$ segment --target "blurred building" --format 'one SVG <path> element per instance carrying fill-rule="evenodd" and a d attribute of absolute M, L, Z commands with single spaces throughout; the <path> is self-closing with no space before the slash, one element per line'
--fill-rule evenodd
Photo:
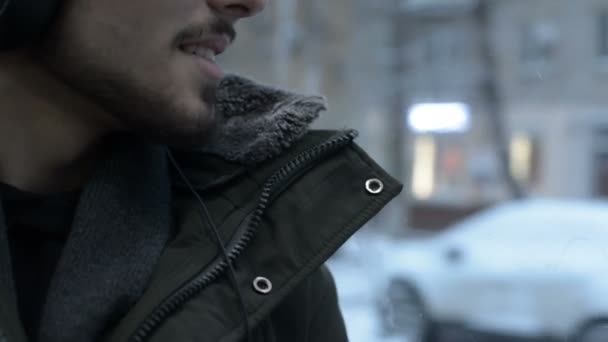
<path fill-rule="evenodd" d="M 492 0 L 492 39 L 499 63 L 497 73 L 512 135 L 513 170 L 521 181 L 527 183 L 532 193 L 554 196 L 583 197 L 608 195 L 608 81 L 608 2 L 601 0 L 538 0 L 532 1 Z"/>
<path fill-rule="evenodd" d="M 457 157 L 439 153 L 442 145 L 451 151 L 460 144 L 471 168 L 465 171 L 470 179 L 456 181 L 465 187 L 464 193 L 445 186 L 446 180 L 439 174 L 434 176 L 432 198 L 448 197 L 463 200 L 471 198 L 469 191 L 488 185 L 497 191 L 482 191 L 482 198 L 499 199 L 508 196 L 508 189 L 498 186 L 500 163 L 493 151 L 491 122 L 482 89 L 485 77 L 495 84 L 509 145 L 510 171 L 531 194 L 550 196 L 583 197 L 608 195 L 608 144 L 608 98 L 606 94 L 608 83 L 608 2 L 601 0 L 583 0 L 574 2 L 566 0 L 484 0 L 489 12 L 487 27 L 479 27 L 478 1 L 406 0 L 409 23 L 415 36 L 407 57 L 411 60 L 413 72 L 407 80 L 417 102 L 446 102 L 459 100 L 471 106 L 472 127 L 466 134 L 472 145 L 454 143 L 454 135 L 434 134 L 435 172 L 447 173 Z M 493 62 L 489 64 L 480 52 L 485 40 L 489 41 Z M 421 154 L 428 156 L 429 146 Z"/>
<path fill-rule="evenodd" d="M 459 213 L 465 213 L 475 206 L 509 197 L 510 193 L 499 154 L 500 144 L 507 144 L 509 173 L 532 195 L 568 197 L 608 196 L 608 98 L 605 94 L 608 84 L 608 2 L 601 0 L 488 0 L 482 1 L 404 0 L 408 21 L 414 35 L 407 57 L 413 71 L 406 81 L 416 103 L 441 103 L 457 101 L 470 105 L 471 127 L 465 132 L 446 134 L 416 135 L 413 182 L 414 194 L 433 203 L 432 210 L 419 210 L 418 218 L 437 218 L 439 211 L 451 219 L 458 216 L 458 211 L 436 205 L 441 200 L 467 205 Z M 485 90 L 489 83 L 496 88 L 495 98 L 487 98 Z M 496 125 L 502 125 L 504 140 L 495 140 Z M 481 19 L 480 4 L 487 9 L 486 17 Z"/>
<path fill-rule="evenodd" d="M 494 201 L 505 197 L 500 177 L 495 142 L 491 133 L 488 113 L 490 109 L 482 89 L 487 78 L 491 76 L 485 61 L 482 57 L 482 44 L 484 37 L 476 16 L 477 0 L 411 0 L 403 2 L 404 19 L 407 23 L 407 41 L 404 57 L 409 68 L 403 80 L 409 99 L 409 127 L 413 132 L 413 156 L 412 193 L 415 199 L 443 203 L 449 206 L 479 204 Z M 421 106 L 427 109 L 418 113 Z"/>

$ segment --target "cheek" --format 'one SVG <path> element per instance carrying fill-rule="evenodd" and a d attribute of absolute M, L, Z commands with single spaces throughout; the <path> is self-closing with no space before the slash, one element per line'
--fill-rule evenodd
<path fill-rule="evenodd" d="M 89 11 L 73 9 L 66 18 L 63 35 L 63 51 L 68 51 L 78 57 L 71 59 L 82 66 L 74 72 L 89 70 L 94 71 L 96 76 L 108 75 L 112 78 L 127 80 L 132 87 L 145 90 L 145 94 L 156 96 L 163 104 L 182 108 L 186 112 L 198 112 L 208 107 L 203 95 L 208 87 L 192 60 L 171 45 L 177 34 L 187 25 L 188 17 L 184 20 L 177 20 L 181 11 L 192 11 L 195 2 L 189 1 L 162 1 L 166 9 L 166 16 L 158 12 L 160 0 L 150 0 L 150 9 L 138 12 L 146 7 L 137 7 L 144 0 L 132 0 L 119 6 L 117 0 L 94 1 Z M 70 68 L 69 61 L 64 58 L 64 68 Z M 168 6 L 175 2 L 182 6 L 171 6 L 173 13 Z M 156 9 L 152 14 L 152 8 Z"/>
<path fill-rule="evenodd" d="M 126 58 L 137 59 L 159 53 L 168 53 L 181 24 L 179 20 L 175 20 L 172 12 L 164 12 L 143 0 L 124 1 L 120 0 L 106 0 L 102 1 L 88 1 L 88 6 L 75 6 L 67 10 L 64 17 L 65 29 L 78 36 L 80 41 L 87 44 L 92 48 L 96 48 L 101 56 L 116 56 Z M 172 1 L 163 1 L 169 3 Z"/>

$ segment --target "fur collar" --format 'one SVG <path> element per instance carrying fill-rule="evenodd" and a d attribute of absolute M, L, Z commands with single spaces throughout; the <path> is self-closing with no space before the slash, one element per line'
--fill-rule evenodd
<path fill-rule="evenodd" d="M 319 117 L 320 112 L 327 109 L 325 98 L 318 96 L 309 96 L 301 95 L 259 84 L 251 80 L 234 75 L 229 75 L 221 82 L 217 95 L 217 113 L 219 118 L 218 127 L 214 130 L 210 139 L 202 148 L 202 152 L 218 155 L 229 161 L 250 165 L 257 164 L 277 156 L 305 135 L 313 121 Z"/>

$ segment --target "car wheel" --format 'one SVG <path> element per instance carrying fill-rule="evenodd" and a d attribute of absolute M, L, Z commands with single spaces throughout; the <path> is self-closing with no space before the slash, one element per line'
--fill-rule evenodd
<path fill-rule="evenodd" d="M 407 282 L 399 280 L 393 280 L 389 286 L 382 307 L 382 313 L 384 330 L 385 334 L 401 336 L 405 342 L 431 342 L 431 322 L 426 312 L 420 296 L 413 286 Z"/>
<path fill-rule="evenodd" d="M 575 342 L 603 342 L 608 341 L 608 321 L 600 321 L 589 324 L 582 329 L 577 338 L 574 339 Z"/>

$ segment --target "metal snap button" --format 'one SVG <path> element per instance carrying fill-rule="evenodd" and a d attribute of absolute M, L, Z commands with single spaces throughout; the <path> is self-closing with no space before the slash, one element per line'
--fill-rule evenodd
<path fill-rule="evenodd" d="M 260 294 L 267 294 L 271 292 L 272 290 L 272 283 L 268 278 L 262 277 L 256 277 L 253 282 L 253 286 L 254 290 Z"/>
<path fill-rule="evenodd" d="M 380 179 L 374 178 L 366 181 L 365 186 L 366 189 L 368 193 L 375 195 L 379 194 L 383 191 L 384 187 L 383 183 Z"/>

